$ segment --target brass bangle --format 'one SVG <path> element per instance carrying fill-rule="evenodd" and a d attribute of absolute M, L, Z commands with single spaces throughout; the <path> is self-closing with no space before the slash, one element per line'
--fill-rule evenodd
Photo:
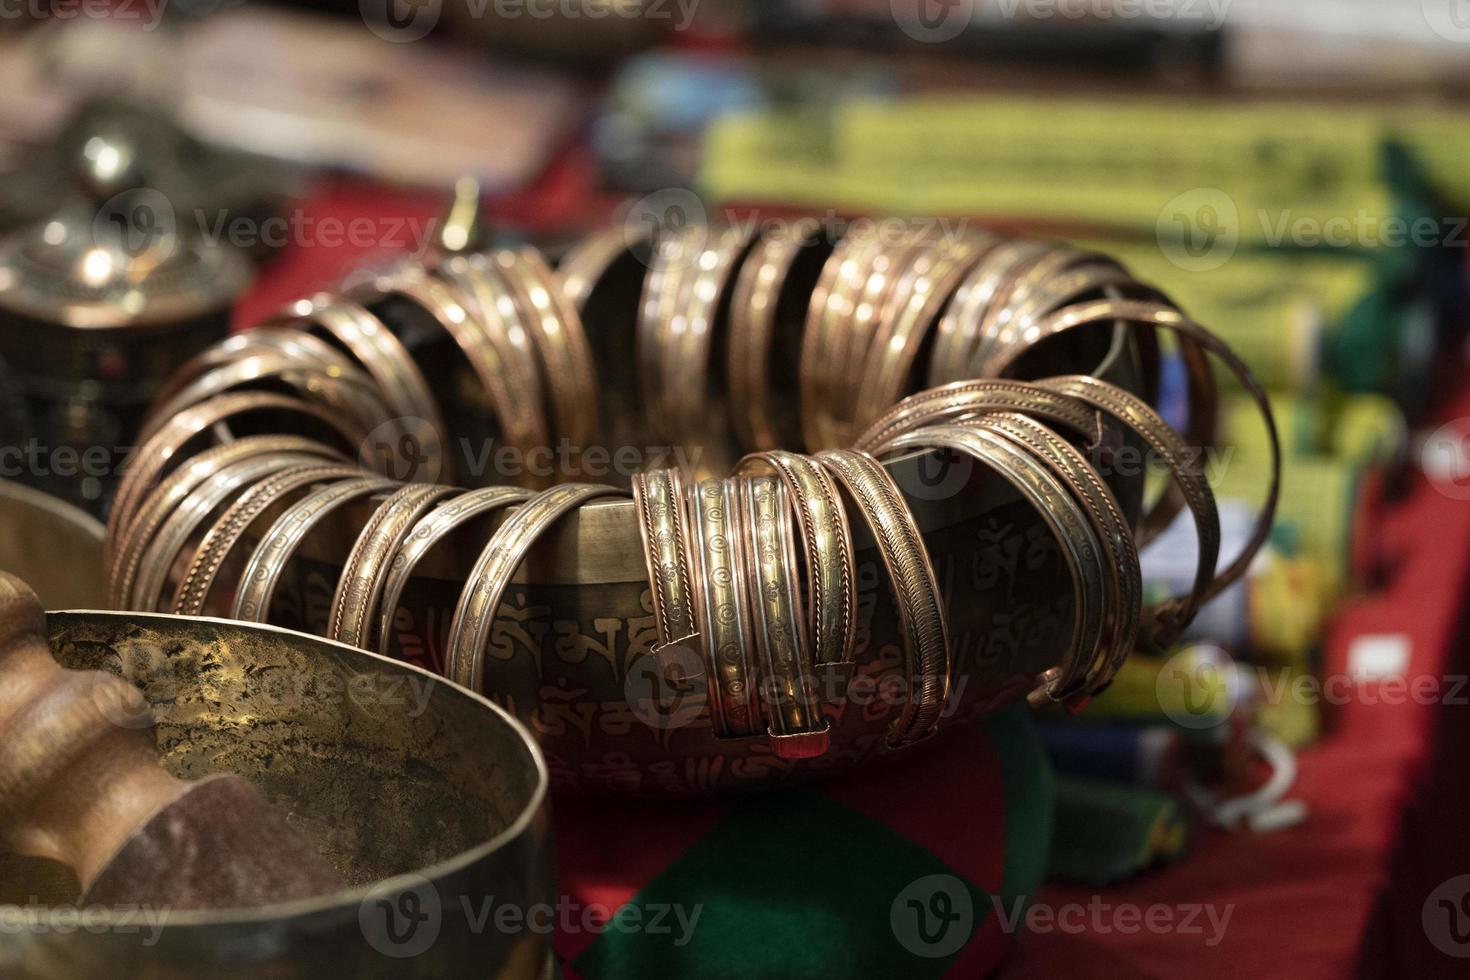
<path fill-rule="evenodd" d="M 816 458 L 846 488 L 875 538 L 896 599 L 908 672 L 909 687 L 903 710 L 889 727 L 888 742 L 893 748 L 911 744 L 933 733 L 949 696 L 952 668 L 947 621 L 934 570 L 912 514 L 890 475 L 871 455 L 848 450 L 833 450 L 820 453 Z"/>
<path fill-rule="evenodd" d="M 684 500 L 683 480 L 678 470 L 670 469 L 635 475 L 632 482 L 632 496 L 649 575 L 651 601 L 661 648 L 690 638 L 695 632 L 692 596 L 692 579 L 689 561 L 689 544 L 683 512 Z"/>
<path fill-rule="evenodd" d="M 304 364 L 340 368 L 351 368 L 351 361 L 331 345 L 309 334 L 283 325 L 280 329 L 264 330 L 253 329 L 233 334 L 203 350 L 174 372 L 155 395 L 149 410 L 149 421 L 161 417 L 160 407 L 172 401 L 186 388 L 207 373 L 253 354 L 281 354 L 300 359 Z"/>
<path fill-rule="evenodd" d="M 777 477 L 785 488 L 785 497 L 791 507 L 804 550 L 810 622 L 809 631 L 813 661 L 816 665 L 851 664 L 855 628 L 856 580 L 851 529 L 836 484 L 828 471 L 810 458 L 779 450 L 747 456 L 737 467 L 735 475 L 753 471 L 765 471 Z"/>
<path fill-rule="evenodd" d="M 1104 563 L 1111 586 L 1104 598 L 1104 634 L 1107 644 L 1102 659 L 1082 682 L 1083 688 L 1066 695 L 1079 694 L 1089 697 L 1099 693 L 1134 649 L 1137 639 L 1142 599 L 1141 569 L 1130 529 L 1113 494 L 1078 449 L 1052 431 L 1024 415 L 1003 413 L 963 423 L 988 428 L 1022 445 L 1066 483 L 1083 508 L 1110 560 Z"/>
<path fill-rule="evenodd" d="M 566 253 L 556 270 L 562 293 L 580 313 L 585 312 L 587 301 L 598 284 L 622 255 L 647 241 L 646 237 L 639 237 L 636 243 L 630 240 L 632 233 L 624 227 L 610 227 L 592 231 Z"/>
<path fill-rule="evenodd" d="M 668 434 L 664 410 L 662 379 L 662 352 L 666 344 L 668 326 L 678 312 L 683 280 L 687 276 L 692 254 L 700 247 L 708 231 L 701 226 L 693 226 L 680 232 L 660 237 L 655 243 L 651 266 L 642 290 L 636 329 L 635 346 L 639 383 L 639 408 L 650 438 L 665 438 Z"/>
<path fill-rule="evenodd" d="M 130 609 L 156 612 L 168 576 L 191 539 L 209 515 L 227 504 L 237 494 L 254 482 L 280 471 L 301 465 L 320 463 L 321 457 L 309 454 L 293 453 L 246 458 L 225 467 L 198 486 L 167 519 L 147 544 L 130 592 L 122 592 Z"/>
<path fill-rule="evenodd" d="M 194 456 L 170 474 L 142 500 L 134 517 L 128 524 L 111 550 L 106 572 L 110 601 L 114 608 L 125 609 L 144 551 L 165 521 L 199 485 L 231 464 L 253 457 L 286 454 L 318 455 L 323 459 L 344 459 L 341 455 L 323 445 L 301 437 L 287 436 L 255 436 L 216 445 Z"/>
<path fill-rule="evenodd" d="M 1189 594 L 1169 600 L 1161 607 L 1171 619 L 1170 623 L 1156 623 L 1149 641 L 1159 647 L 1169 646 L 1207 598 L 1217 566 L 1221 536 L 1217 507 L 1214 496 L 1194 455 L 1173 430 L 1142 400 L 1107 383 L 1083 376 L 1071 376 L 1038 382 L 1096 406 L 1138 433 L 1159 456 L 1169 470 L 1175 486 L 1192 514 L 1199 548 L 1195 576 Z M 1158 524 L 1152 514 L 1145 514 L 1134 536 L 1139 548 L 1152 538 L 1147 529 Z"/>
<path fill-rule="evenodd" d="M 251 622 L 267 622 L 277 583 L 285 567 L 307 534 L 335 509 L 352 500 L 384 492 L 396 485 L 391 481 L 367 475 L 332 483 L 309 494 L 294 504 L 274 522 L 258 543 L 242 575 L 230 618 Z"/>
<path fill-rule="evenodd" d="M 929 425 L 1000 412 L 1015 411 L 1067 426 L 1095 443 L 1102 437 L 1101 424 L 1096 411 L 1078 400 L 1031 382 L 981 380 L 968 382 L 956 382 L 910 396 L 895 406 L 856 440 L 854 449 L 871 452 L 901 434 Z"/>
<path fill-rule="evenodd" d="M 404 591 L 419 563 L 445 537 L 475 518 L 502 508 L 523 503 L 532 497 L 531 491 L 520 488 L 497 486 L 468 491 L 442 503 L 423 516 L 403 540 L 384 572 L 377 629 L 378 653 L 392 657 L 392 632 L 396 614 Z M 437 672 L 444 673 L 446 665 L 441 655 L 432 665 Z"/>
<path fill-rule="evenodd" d="M 1042 249 L 1009 269 L 1002 279 L 978 329 L 977 342 L 970 364 L 972 376 L 990 376 L 977 373 L 977 366 L 983 363 L 997 350 L 1004 350 L 1018 308 L 1038 285 L 1089 258 L 1089 254 L 1067 245 L 1055 243 L 1042 243 Z"/>
<path fill-rule="evenodd" d="M 538 538 L 565 514 L 596 497 L 622 494 L 614 487 L 584 484 L 563 484 L 537 495 L 518 508 L 490 538 L 467 580 L 454 614 L 447 651 L 446 676 L 475 692 L 484 691 L 484 653 L 500 600 L 514 572 Z"/>
<path fill-rule="evenodd" d="M 733 481 L 745 528 L 742 543 L 756 648 L 762 668 L 758 695 L 768 727 L 774 753 L 784 758 L 805 758 L 823 754 L 828 746 L 830 726 L 823 713 L 811 669 L 800 594 L 795 582 L 795 536 L 783 485 L 775 477 L 736 477 Z"/>
<path fill-rule="evenodd" d="M 323 482 L 361 476 L 360 468 L 336 465 L 304 464 L 277 473 L 254 484 L 225 511 L 201 540 L 172 600 L 171 607 L 174 614 L 198 616 L 206 614 L 213 586 L 220 569 L 251 526 L 272 507 L 287 499 L 290 494 Z"/>
<path fill-rule="evenodd" d="M 973 456 L 1012 485 L 1035 509 L 1057 541 L 1073 582 L 1074 600 L 1072 636 L 1065 667 L 1052 669 L 1044 677 L 1046 695 L 1058 701 L 1074 694 L 1080 679 L 1101 656 L 1106 589 L 1101 547 L 1078 502 L 1059 481 L 1026 450 L 1018 449 L 1015 443 L 988 430 L 971 426 L 936 425 L 901 436 L 890 444 L 890 449 L 946 447 Z"/>
<path fill-rule="evenodd" d="M 983 254 L 983 242 L 966 238 L 943 240 L 915 259 L 904 275 L 904 282 L 896 292 L 895 309 L 887 315 L 872 344 L 870 356 L 864 368 L 853 417 L 858 427 L 869 424 L 902 397 L 923 343 L 958 282 Z"/>
<path fill-rule="evenodd" d="M 873 357 L 885 327 L 901 304 L 899 295 L 907 286 L 907 272 L 914 263 L 922 261 L 932 246 L 919 243 L 913 236 L 906 235 L 898 242 L 879 246 L 843 333 L 843 342 L 830 358 L 828 390 L 832 393 L 828 409 L 818 409 L 826 420 L 827 443 L 822 448 L 849 446 L 857 430 L 865 366 Z"/>
<path fill-rule="evenodd" d="M 431 472 L 443 472 L 446 461 L 445 447 L 447 430 L 437 404 L 419 367 L 398 338 L 372 313 L 348 299 L 331 294 L 319 294 L 310 299 L 297 302 L 257 326 L 255 330 L 276 329 L 297 325 L 306 330 L 318 328 L 347 349 L 380 389 L 389 407 L 396 415 L 394 421 L 400 438 L 411 438 L 417 443 L 412 448 L 415 458 L 422 456 Z"/>
<path fill-rule="evenodd" d="M 515 351 L 505 346 L 502 334 L 494 329 L 492 314 L 482 309 L 480 318 L 473 315 L 456 290 L 423 273 L 405 273 L 376 281 L 364 294 L 372 293 L 386 297 L 396 296 L 418 305 L 456 344 L 484 394 L 489 411 L 493 414 L 507 443 L 524 451 L 549 444 L 549 435 L 539 402 L 528 401 L 515 387 L 522 379 Z"/>
<path fill-rule="evenodd" d="M 690 555 L 694 581 L 702 586 L 696 589 L 695 625 L 702 644 L 709 681 L 709 710 L 712 727 L 718 738 L 753 737 L 761 732 L 762 716 L 758 687 L 760 675 L 750 660 L 752 642 L 748 588 L 740 552 L 743 530 L 733 480 L 708 480 L 688 488 L 687 495 L 691 544 Z"/>
<path fill-rule="evenodd" d="M 717 380 L 711 373 L 711 349 L 725 338 L 715 338 L 715 331 L 725 325 L 719 319 L 737 263 L 751 243 L 751 229 L 736 225 L 713 231 L 683 276 L 679 315 L 665 323 L 659 379 L 662 410 L 673 443 L 685 446 L 700 455 L 696 475 L 710 476 L 728 470 L 728 458 L 713 458 L 729 444 L 728 432 L 722 424 L 726 411 L 711 393 L 711 382 Z"/>
<path fill-rule="evenodd" d="M 1217 574 L 1205 593 L 1205 599 L 1215 595 L 1242 576 L 1270 533 L 1280 489 L 1281 450 L 1279 437 L 1266 393 L 1246 364 L 1217 337 L 1173 308 L 1153 303 L 1121 300 L 1110 300 L 1068 308 L 1049 318 L 1038 328 L 1045 337 L 1094 322 L 1101 316 L 1170 330 L 1181 336 L 1202 359 L 1206 353 L 1220 360 L 1252 398 L 1261 413 L 1271 453 L 1270 475 L 1266 497 L 1259 510 L 1251 537 L 1229 568 Z M 1168 632 L 1179 633 L 1188 622 L 1180 604 L 1160 610 L 1168 624 Z M 1204 406 L 1213 414 L 1214 387 L 1211 379 Z M 1195 425 L 1201 406 L 1191 405 L 1191 427 Z M 1208 438 L 1197 443 L 1206 448 L 1212 443 Z"/>
<path fill-rule="evenodd" d="M 450 256 L 435 265 L 434 274 L 456 292 L 486 335 L 490 347 L 503 367 L 503 380 L 509 389 L 509 395 L 519 407 L 512 422 L 502 421 L 508 441 L 527 451 L 543 443 L 527 441 L 530 433 L 542 433 L 542 439 L 550 440 L 551 422 L 545 412 L 546 392 L 528 318 L 509 282 L 488 256 L 480 254 Z"/>
<path fill-rule="evenodd" d="M 153 425 L 145 425 L 139 437 L 146 439 L 155 434 L 159 425 L 186 409 L 234 390 L 258 390 L 262 382 L 273 380 L 291 386 L 302 400 L 317 403 L 352 420 L 364 431 L 370 431 L 390 418 L 389 411 L 369 378 L 352 365 L 324 369 L 290 355 L 277 352 L 248 353 L 228 364 L 211 369 L 156 409 Z"/>
<path fill-rule="evenodd" d="M 857 340 L 849 335 L 848 326 L 855 314 L 859 293 L 868 279 L 866 271 L 882 247 L 873 237 L 850 235 L 841 239 L 823 267 L 813 293 L 802 337 L 798 369 L 799 400 L 802 434 L 807 450 L 812 451 L 841 444 L 834 398 L 840 383 L 840 367 L 849 361 L 849 348 Z"/>
<path fill-rule="evenodd" d="M 1015 268 L 1031 261 L 1046 250 L 1046 244 L 1028 238 L 997 243 L 987 250 L 959 284 L 949 306 L 939 320 L 928 376 L 928 385 L 935 386 L 967 380 L 973 377 L 970 366 L 980 342 L 982 326 L 997 295 Z"/>
<path fill-rule="evenodd" d="M 749 451 L 771 450 L 796 441 L 797 433 L 779 433 L 769 408 L 769 368 L 779 305 L 795 259 L 820 235 L 820 226 L 814 221 L 801 221 L 759 240 L 739 270 L 732 295 L 727 357 L 728 410 L 738 441 Z"/>
<path fill-rule="evenodd" d="M 353 646 L 368 649 L 374 645 L 370 631 L 375 622 L 374 615 L 381 590 L 384 569 L 419 517 L 439 500 L 456 492 L 453 488 L 428 484 L 408 484 L 398 489 L 383 502 L 364 526 L 346 560 L 333 597 L 328 628 L 328 638 Z"/>
<path fill-rule="evenodd" d="M 107 542 L 118 542 L 121 533 L 133 520 L 137 506 L 172 469 L 187 458 L 186 450 L 195 439 L 205 436 L 213 438 L 233 420 L 255 412 L 289 412 L 311 417 L 340 438 L 343 448 L 356 452 L 367 434 L 321 406 L 289 396 L 270 392 L 232 392 L 186 410 L 168 420 L 132 456 L 122 478 L 107 525 Z"/>
<path fill-rule="evenodd" d="M 598 430 L 595 378 L 590 348 L 576 308 L 561 294 L 554 275 L 536 250 L 524 247 L 516 250 L 498 250 L 490 254 L 490 258 L 514 291 L 528 315 L 532 338 L 542 366 L 558 435 L 577 448 L 592 444 Z"/>

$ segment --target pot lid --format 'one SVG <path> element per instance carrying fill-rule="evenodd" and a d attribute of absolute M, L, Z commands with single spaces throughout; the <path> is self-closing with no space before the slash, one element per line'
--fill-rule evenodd
<path fill-rule="evenodd" d="M 136 136 L 125 126 L 104 126 L 83 143 L 73 165 L 75 192 L 53 215 L 16 231 L 0 242 L 0 309 L 80 329 L 154 325 L 199 316 L 227 307 L 249 282 L 249 263 L 236 249 L 211 245 L 185 232 L 186 215 L 181 215 L 170 198 L 147 182 Z"/>

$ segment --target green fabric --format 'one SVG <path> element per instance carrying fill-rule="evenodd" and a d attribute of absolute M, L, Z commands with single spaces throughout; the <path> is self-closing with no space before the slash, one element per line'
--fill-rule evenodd
<path fill-rule="evenodd" d="M 967 891 L 972 913 L 967 937 L 972 937 L 996 911 L 991 896 L 916 841 L 812 787 L 737 800 L 713 828 L 634 895 L 629 903 L 646 909 L 662 905 L 702 906 L 695 929 L 655 935 L 645 931 L 608 929 L 569 964 L 572 973 L 587 980 L 738 980 L 769 977 L 838 978 L 877 976 L 939 979 L 965 953 L 965 945 L 946 955 L 918 955 L 901 940 L 892 917 L 908 889 L 928 908 L 933 892 L 913 891 L 928 875 Z M 1000 765 L 1004 788 L 1005 848 L 1003 882 L 1007 911 L 1015 899 L 1034 896 L 1042 881 L 1050 846 L 1053 775 L 1027 708 L 1015 704 L 991 716 L 983 725 Z M 967 814 L 947 805 L 941 786 L 932 797 L 915 802 L 934 821 L 967 821 Z M 1010 942 L 999 936 L 986 942 Z"/>
<path fill-rule="evenodd" d="M 1029 710 L 1024 704 L 1014 704 L 989 717 L 984 723 L 1001 764 L 1006 791 L 1005 802 L 1006 850 L 1003 892 L 1007 903 L 1020 896 L 1034 896 L 1045 876 L 1054 834 L 1053 811 L 1056 779 Z"/>
<path fill-rule="evenodd" d="M 935 856 L 883 825 L 813 791 L 795 791 L 742 802 L 709 834 L 636 896 L 636 904 L 703 902 L 705 908 L 689 943 L 676 948 L 674 936 L 612 931 L 603 934 L 573 965 L 579 974 L 591 978 L 746 980 L 750 978 L 878 976 L 941 977 L 951 959 L 919 959 L 901 945 L 890 926 L 889 911 L 894 898 L 915 879 L 949 871 Z M 992 909 L 987 894 L 971 886 L 977 926 Z"/>

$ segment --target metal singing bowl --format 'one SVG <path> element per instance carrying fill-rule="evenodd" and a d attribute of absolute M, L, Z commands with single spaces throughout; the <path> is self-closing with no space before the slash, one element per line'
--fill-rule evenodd
<path fill-rule="evenodd" d="M 630 501 L 592 501 L 561 522 L 534 545 L 506 591 L 487 645 L 483 691 L 534 730 L 549 763 L 554 789 L 595 795 L 702 796 L 800 781 L 841 772 L 908 749 L 891 749 L 884 732 L 907 695 L 900 625 L 872 533 L 858 520 L 852 521 L 857 572 L 857 631 L 852 676 L 820 678 L 821 690 L 836 692 L 831 749 L 816 759 L 779 758 L 764 738 L 720 739 L 711 730 L 701 660 L 692 653 L 678 666 L 693 683 L 677 686 L 651 651 L 657 638 L 639 533 Z M 1026 694 L 1041 673 L 1059 664 L 1068 646 L 1073 608 L 1072 584 L 1058 548 L 1028 502 L 978 465 L 932 453 L 916 453 L 887 462 L 923 533 L 947 606 L 954 663 L 951 712 L 940 728 L 948 731 Z M 459 596 L 496 519 L 451 537 L 419 563 L 397 609 L 385 652 L 442 672 L 445 639 Z M 380 500 L 363 499 L 313 530 L 285 570 L 269 616 L 278 624 L 324 634 L 334 588 L 354 540 Z M 1129 520 L 1139 512 L 1142 476 L 1112 473 L 1108 478 Z M 1138 376 L 1132 364 L 1115 362 L 1102 374 L 1138 391 Z"/>
<path fill-rule="evenodd" d="M 75 879 L 66 868 L 40 860 L 1 859 L 0 894 L 0 920 L 0 976 L 28 978 L 130 977 L 167 978 L 368 976 L 539 978 L 553 975 L 550 934 L 497 928 L 496 917 L 481 915 L 488 903 L 525 910 L 554 900 L 545 763 L 526 729 L 489 701 L 412 666 L 288 630 L 214 620 L 130 613 L 62 612 L 49 614 L 52 650 L 63 666 L 118 672 L 141 688 L 157 720 L 157 741 L 165 766 L 183 779 L 228 772 L 248 777 L 337 868 L 350 887 L 331 895 L 243 911 L 195 911 L 166 914 L 156 928 L 142 910 L 86 909 L 91 928 L 79 927 L 76 909 L 58 911 L 53 906 L 77 900 Z"/>
<path fill-rule="evenodd" d="M 103 526 L 89 514 L 49 494 L 6 480 L 0 480 L 0 567 L 30 584 L 46 608 L 87 608 L 105 605 L 106 597 L 102 556 Z"/>

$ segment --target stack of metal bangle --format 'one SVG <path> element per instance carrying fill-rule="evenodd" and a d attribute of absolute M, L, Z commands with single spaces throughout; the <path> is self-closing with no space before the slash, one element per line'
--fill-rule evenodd
<path fill-rule="evenodd" d="M 301 303 L 196 357 L 161 394 L 107 525 L 110 598 L 117 607 L 277 622 L 427 665 L 504 703 L 538 730 L 559 783 L 578 788 L 690 795 L 835 771 L 896 751 L 1021 695 L 1078 705 L 1102 689 L 1136 645 L 1168 646 L 1206 600 L 1240 576 L 1269 531 L 1276 495 L 1274 470 L 1251 545 L 1218 574 L 1219 524 L 1200 460 L 1214 430 L 1212 355 L 1260 402 L 1273 448 L 1276 434 L 1258 384 L 1227 347 L 1112 260 L 1063 245 L 973 233 L 939 237 L 791 221 L 776 227 L 693 227 L 648 240 L 616 227 L 594 232 L 552 263 L 531 247 L 443 255 Z M 1199 570 L 1189 594 L 1145 607 L 1136 551 L 1186 505 L 1199 534 Z M 1190 371 L 1189 423 L 1182 437 L 1151 408 L 1164 332 Z M 621 448 L 665 442 L 687 455 L 682 467 L 648 466 L 593 482 L 577 479 Z M 477 437 L 550 464 L 481 477 L 471 448 Z M 1172 489 L 1145 503 L 1142 471 L 1117 464 L 1129 446 L 1154 453 L 1172 477 Z"/>

